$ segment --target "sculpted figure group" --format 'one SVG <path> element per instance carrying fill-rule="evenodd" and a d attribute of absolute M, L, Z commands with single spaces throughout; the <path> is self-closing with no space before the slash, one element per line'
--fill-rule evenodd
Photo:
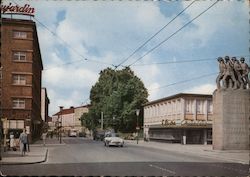
<path fill-rule="evenodd" d="M 217 87 L 217 89 L 221 89 L 221 88 L 225 89 L 229 88 L 236 89 L 250 89 L 250 83 L 248 73 L 249 75 L 250 70 L 248 66 L 245 62 L 245 58 L 243 57 L 240 58 L 240 62 L 236 57 L 232 57 L 230 60 L 229 56 L 225 56 L 224 60 L 222 57 L 218 57 L 219 67 L 219 74 L 216 79 Z"/>

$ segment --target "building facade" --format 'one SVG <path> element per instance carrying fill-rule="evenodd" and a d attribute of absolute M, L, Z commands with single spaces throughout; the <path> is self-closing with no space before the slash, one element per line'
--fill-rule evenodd
<path fill-rule="evenodd" d="M 70 130 L 74 130 L 78 132 L 86 132 L 87 130 L 83 127 L 81 125 L 81 121 L 80 119 L 83 113 L 87 113 L 88 111 L 89 105 L 84 105 L 86 106 L 75 107 L 71 107 L 67 109 L 63 109 L 63 110 L 58 112 L 52 116 L 52 123 L 54 126 L 54 128 L 50 128 L 54 130 L 54 131 L 58 131 L 59 127 L 61 127 L 61 131 L 63 132 L 64 136 L 66 136 L 68 135 Z"/>
<path fill-rule="evenodd" d="M 47 123 L 48 121 L 49 123 L 49 105 L 50 101 L 47 94 L 47 90 L 46 88 L 42 88 L 41 91 L 41 117 L 43 121 Z"/>
<path fill-rule="evenodd" d="M 212 95 L 190 94 L 181 93 L 179 94 L 157 100 L 148 103 L 143 106 L 144 114 L 144 137 L 148 140 L 164 141 L 173 143 L 192 144 L 203 144 L 212 143 L 212 116 L 213 110 L 212 99 Z"/>
<path fill-rule="evenodd" d="M 4 128 L 8 130 L 8 132 L 13 131 L 16 137 L 25 127 L 29 136 L 30 140 L 40 137 L 42 125 L 41 112 L 41 80 L 43 67 L 35 21 L 29 20 L 2 18 L 1 31 L 1 64 L 2 68 L 1 79 L 1 117 L 4 118 Z"/>

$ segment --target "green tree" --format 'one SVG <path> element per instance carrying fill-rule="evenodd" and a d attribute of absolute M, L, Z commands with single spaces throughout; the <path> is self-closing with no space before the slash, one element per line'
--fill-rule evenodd
<path fill-rule="evenodd" d="M 107 68 L 100 72 L 99 78 L 96 84 L 92 88 L 90 94 L 91 106 L 88 113 L 83 115 L 82 118 L 83 125 L 92 130 L 96 128 L 100 127 L 101 121 L 101 112 L 105 113 L 104 114 L 104 128 L 113 128 L 117 131 L 126 132 L 134 132 L 136 127 L 136 117 L 135 110 L 141 107 L 145 103 L 147 102 L 148 93 L 143 83 L 134 73 L 129 67 L 119 70 L 114 70 L 110 68 Z M 142 126 L 142 117 L 141 115 L 139 121 Z"/>

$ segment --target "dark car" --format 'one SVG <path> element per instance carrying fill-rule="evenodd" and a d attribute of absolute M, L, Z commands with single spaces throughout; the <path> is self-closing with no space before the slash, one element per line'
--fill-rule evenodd
<path fill-rule="evenodd" d="M 98 141 L 99 140 L 103 141 L 105 136 L 105 131 L 99 130 L 97 130 L 93 132 L 93 139 Z"/>

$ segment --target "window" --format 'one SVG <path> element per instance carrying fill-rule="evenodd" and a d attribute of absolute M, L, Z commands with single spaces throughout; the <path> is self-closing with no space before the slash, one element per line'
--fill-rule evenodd
<path fill-rule="evenodd" d="M 13 60 L 16 61 L 26 61 L 26 53 L 24 52 L 14 52 L 13 55 Z"/>
<path fill-rule="evenodd" d="M 26 79 L 25 75 L 13 75 L 13 79 L 11 80 L 13 80 L 13 84 L 18 85 L 25 85 L 26 83 Z"/>
<path fill-rule="evenodd" d="M 25 39 L 27 38 L 27 32 L 21 31 L 13 31 L 13 36 L 14 38 Z"/>
<path fill-rule="evenodd" d="M 201 100 L 197 100 L 196 102 L 197 110 L 198 115 L 199 114 L 203 114 L 204 113 L 203 108 L 203 101 Z"/>
<path fill-rule="evenodd" d="M 211 100 L 208 100 L 208 113 L 211 114 L 213 113 L 213 105 Z"/>
<path fill-rule="evenodd" d="M 14 99 L 13 102 L 13 108 L 20 109 L 24 109 L 25 107 L 25 100 L 23 99 Z"/>
<path fill-rule="evenodd" d="M 186 100 L 185 103 L 185 109 L 186 113 L 192 113 L 192 100 Z"/>

